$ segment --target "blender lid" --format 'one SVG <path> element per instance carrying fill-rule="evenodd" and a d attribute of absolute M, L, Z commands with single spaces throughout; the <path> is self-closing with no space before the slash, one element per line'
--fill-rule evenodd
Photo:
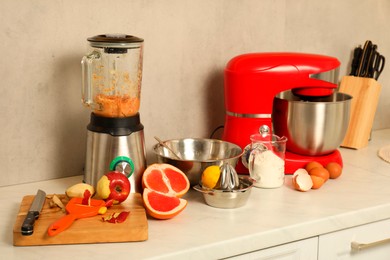
<path fill-rule="evenodd" d="M 91 37 L 87 39 L 92 47 L 103 48 L 123 48 L 125 49 L 140 48 L 142 44 L 144 41 L 143 39 L 135 36 L 123 34 L 100 34 L 102 35 L 98 35 Z"/>

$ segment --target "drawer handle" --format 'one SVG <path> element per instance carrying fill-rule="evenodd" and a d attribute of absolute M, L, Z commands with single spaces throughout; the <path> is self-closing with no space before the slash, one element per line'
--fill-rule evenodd
<path fill-rule="evenodd" d="M 390 243 L 390 238 L 382 240 L 381 240 L 369 243 L 364 243 L 354 242 L 356 241 L 351 242 L 351 249 L 355 251 L 359 251 L 370 248 L 374 247 L 388 243 Z"/>

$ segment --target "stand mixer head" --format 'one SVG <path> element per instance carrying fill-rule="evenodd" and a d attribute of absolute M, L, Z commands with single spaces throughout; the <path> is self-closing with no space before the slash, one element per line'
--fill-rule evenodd
<path fill-rule="evenodd" d="M 322 55 L 298 53 L 255 53 L 240 55 L 230 60 L 225 69 L 225 105 L 226 111 L 224 132 L 222 139 L 239 145 L 244 149 L 249 143 L 249 136 L 255 133 L 269 133 L 273 132 L 273 123 L 272 116 L 274 99 L 279 93 L 289 90 L 296 96 L 310 102 L 311 98 L 331 96 L 337 87 L 338 75 L 340 63 L 336 58 Z M 239 173 L 246 173 L 249 171 L 240 163 L 236 168 Z M 289 154 L 287 151 L 286 156 L 286 169 L 289 168 L 288 161 Z M 289 150 L 289 145 L 287 142 L 287 150 Z"/>

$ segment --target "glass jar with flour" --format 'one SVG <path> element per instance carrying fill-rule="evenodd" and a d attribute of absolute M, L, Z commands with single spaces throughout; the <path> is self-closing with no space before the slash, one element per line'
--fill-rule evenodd
<path fill-rule="evenodd" d="M 285 160 L 284 162 L 287 138 L 269 134 L 255 134 L 250 136 L 251 144 L 251 150 L 248 162 L 249 175 L 256 180 L 254 186 L 262 188 L 276 188 L 281 187 L 284 183 L 284 177 L 285 175 L 284 170 Z"/>

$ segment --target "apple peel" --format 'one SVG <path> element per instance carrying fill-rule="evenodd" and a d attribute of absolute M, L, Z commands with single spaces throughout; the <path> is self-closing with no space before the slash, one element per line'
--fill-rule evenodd
<path fill-rule="evenodd" d="M 304 192 L 308 191 L 313 187 L 313 183 L 312 179 L 309 174 L 305 169 L 301 168 L 295 171 L 293 175 L 292 182 L 293 186 L 296 190 Z"/>
<path fill-rule="evenodd" d="M 106 201 L 105 206 L 108 208 L 112 206 L 113 206 L 114 202 L 114 200 L 112 199 L 110 199 Z"/>
<path fill-rule="evenodd" d="M 102 217 L 103 222 L 114 223 L 112 224 L 119 223 L 123 223 L 127 218 L 130 213 L 130 211 L 124 211 L 120 212 L 116 212 L 111 214 L 111 215 L 104 217 Z"/>
<path fill-rule="evenodd" d="M 92 194 L 91 193 L 87 188 L 84 192 L 82 203 L 82 205 L 86 205 L 89 206 L 92 204 L 90 203 L 91 201 Z"/>

